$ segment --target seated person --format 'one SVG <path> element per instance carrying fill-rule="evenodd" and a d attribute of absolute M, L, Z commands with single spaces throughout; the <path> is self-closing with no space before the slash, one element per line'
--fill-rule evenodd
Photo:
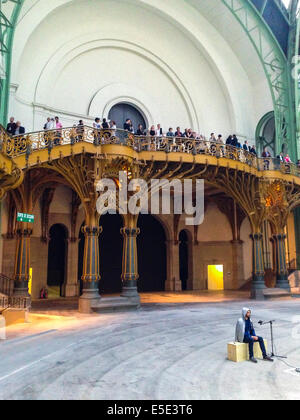
<path fill-rule="evenodd" d="M 249 344 L 249 349 L 250 361 L 257 364 L 257 360 L 254 357 L 253 347 L 255 342 L 259 342 L 263 356 L 263 360 L 273 362 L 273 359 L 267 355 L 263 338 L 256 335 L 253 324 L 251 320 L 251 310 L 247 308 L 243 308 L 242 313 L 242 318 L 239 319 L 236 326 L 236 342 L 245 343 Z"/>

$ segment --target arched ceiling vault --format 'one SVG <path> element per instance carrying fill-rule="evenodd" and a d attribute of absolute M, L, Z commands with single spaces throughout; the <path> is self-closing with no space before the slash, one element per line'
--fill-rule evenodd
<path fill-rule="evenodd" d="M 276 38 L 264 20 L 263 11 L 258 10 L 250 0 L 210 0 L 208 3 L 211 8 L 218 4 L 219 8 L 225 7 L 230 11 L 250 40 L 260 60 L 268 81 L 273 103 L 276 118 L 277 138 L 277 150 L 281 147 L 282 143 L 295 138 L 292 110 L 293 109 L 292 96 L 289 80 L 290 75 L 288 62 Z M 41 0 L 0 0 L 0 48 L 1 58 L 0 65 L 1 73 L 0 122 L 4 123 L 7 119 L 7 115 L 11 68 L 13 41 L 16 25 L 22 25 L 22 19 L 36 7 Z M 172 11 L 167 10 L 166 1 L 159 0 L 159 6 L 156 0 L 141 0 L 145 7 L 156 9 L 156 12 L 162 14 L 172 20 Z M 198 0 L 186 0 L 186 3 L 193 6 L 201 11 L 205 2 Z M 65 2 L 52 0 L 51 9 L 58 7 Z M 71 0 L 66 0 L 65 3 L 71 3 Z M 291 149 L 295 142 L 291 141 Z M 292 154 L 297 153 L 292 148 Z M 131 3 L 135 0 L 127 0 Z"/>

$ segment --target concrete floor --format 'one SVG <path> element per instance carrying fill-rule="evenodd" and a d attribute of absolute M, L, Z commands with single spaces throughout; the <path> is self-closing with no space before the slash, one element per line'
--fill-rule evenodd
<path fill-rule="evenodd" d="M 8 340 L 0 343 L 0 399 L 124 399 L 128 400 L 151 399 L 174 400 L 225 399 L 300 399 L 300 375 L 279 361 L 272 364 L 261 361 L 257 366 L 248 362 L 237 364 L 227 361 L 226 344 L 234 339 L 235 324 L 243 306 L 250 306 L 253 310 L 254 321 L 276 319 L 275 329 L 277 350 L 289 357 L 287 362 L 300 367 L 300 299 L 268 302 L 254 302 L 245 300 L 242 294 L 203 294 L 196 297 L 190 294 L 149 294 L 142 297 L 147 304 L 138 312 L 88 316 L 79 314 L 71 309 L 57 312 L 53 308 L 30 315 L 31 324 L 9 327 Z M 256 328 L 258 334 L 269 338 L 269 328 L 265 326 Z"/>

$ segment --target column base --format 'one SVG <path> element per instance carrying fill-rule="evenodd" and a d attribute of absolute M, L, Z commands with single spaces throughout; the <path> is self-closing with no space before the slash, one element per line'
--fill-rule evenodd
<path fill-rule="evenodd" d="M 121 297 L 123 297 L 131 299 L 139 299 L 140 301 L 140 297 L 138 292 L 137 287 L 123 287 L 121 295 Z"/>
<path fill-rule="evenodd" d="M 77 285 L 66 285 L 65 288 L 65 296 L 68 297 L 77 297 L 79 294 L 79 286 Z"/>
<path fill-rule="evenodd" d="M 97 305 L 101 301 L 101 297 L 99 294 L 98 290 L 83 290 L 83 294 L 79 299 L 79 312 L 85 314 L 90 314 L 93 312 L 92 308 Z"/>
<path fill-rule="evenodd" d="M 174 292 L 175 288 L 175 279 L 169 281 L 168 280 L 166 281 L 165 286 L 165 291 L 168 292 Z"/>
<path fill-rule="evenodd" d="M 252 288 L 251 293 L 251 299 L 254 300 L 265 300 L 265 296 L 264 292 L 267 288 L 265 287 L 263 288 Z"/>
<path fill-rule="evenodd" d="M 175 283 L 175 292 L 182 292 L 182 284 L 181 280 L 176 280 Z"/>
<path fill-rule="evenodd" d="M 97 304 L 92 307 L 92 312 L 97 313 L 105 313 L 122 312 L 135 311 L 139 309 L 141 305 L 140 300 L 140 296 L 133 298 L 122 297 L 102 298 Z"/>
<path fill-rule="evenodd" d="M 13 296 L 14 297 L 30 298 L 30 296 L 28 292 L 28 288 L 26 289 L 14 289 Z"/>
<path fill-rule="evenodd" d="M 279 276 L 278 278 L 277 276 L 276 287 L 276 288 L 281 289 L 283 289 L 289 292 L 291 292 L 291 287 L 288 279 L 287 276 Z"/>
<path fill-rule="evenodd" d="M 255 277 L 254 275 L 251 291 L 251 299 L 258 300 L 263 300 L 265 299 L 264 295 L 264 291 L 267 289 L 265 285 L 264 276 L 262 275 L 256 275 Z"/>

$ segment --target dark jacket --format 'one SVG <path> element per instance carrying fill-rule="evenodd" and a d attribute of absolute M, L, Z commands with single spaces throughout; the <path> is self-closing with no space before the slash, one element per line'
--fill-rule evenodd
<path fill-rule="evenodd" d="M 17 127 L 16 123 L 9 123 L 7 126 L 7 132 L 11 135 L 13 135 L 11 136 L 15 135 L 15 132 Z"/>
<path fill-rule="evenodd" d="M 19 134 L 17 134 L 18 135 L 26 134 L 25 133 L 25 128 L 21 126 L 19 128 Z M 16 126 L 15 134 L 16 136 L 16 133 L 17 128 Z"/>
<path fill-rule="evenodd" d="M 251 319 L 247 319 L 245 322 L 245 331 L 244 340 L 250 340 L 253 336 L 257 336 L 256 335 Z"/>

